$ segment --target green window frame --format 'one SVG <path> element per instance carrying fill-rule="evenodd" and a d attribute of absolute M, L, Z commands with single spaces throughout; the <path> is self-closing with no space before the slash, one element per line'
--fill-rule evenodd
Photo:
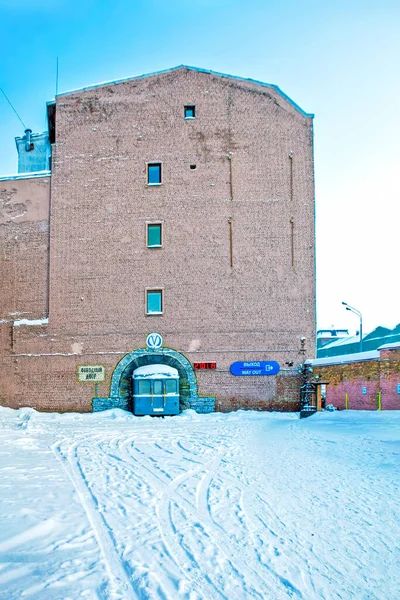
<path fill-rule="evenodd" d="M 163 246 L 163 238 L 162 223 L 146 223 L 146 244 L 148 248 L 159 248 Z"/>
<path fill-rule="evenodd" d="M 156 186 L 162 184 L 162 164 L 159 162 L 155 163 L 147 163 L 147 186 Z"/>
<path fill-rule="evenodd" d="M 146 315 L 158 315 L 163 314 L 163 289 L 155 289 L 146 289 Z"/>

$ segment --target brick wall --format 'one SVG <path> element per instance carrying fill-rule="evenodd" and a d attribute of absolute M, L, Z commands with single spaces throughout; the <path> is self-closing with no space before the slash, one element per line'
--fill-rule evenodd
<path fill-rule="evenodd" d="M 1 287 L 0 320 L 12 320 L 16 318 L 28 318 L 32 319 L 47 316 L 48 304 L 49 218 L 50 176 L 9 180 L 0 180 L 0 275 Z"/>
<path fill-rule="evenodd" d="M 30 177 L 22 176 L 6 180 L 0 178 L 0 360 L 0 402 L 10 405 L 18 401 L 18 393 L 33 388 L 37 396 L 41 391 L 34 387 L 29 376 L 24 374 L 21 382 L 16 381 L 14 363 L 11 356 L 15 351 L 15 338 L 19 333 L 18 328 L 12 327 L 15 320 L 26 319 L 33 320 L 48 317 L 49 226 L 50 177 L 46 175 L 42 177 Z M 36 346 L 38 330 L 34 335 L 34 346 Z"/>
<path fill-rule="evenodd" d="M 395 349 L 385 349 L 380 351 L 380 388 L 383 404 L 383 408 L 389 409 L 400 410 L 400 395 L 398 392 L 398 386 L 400 383 L 400 348 L 398 347 Z"/>
<path fill-rule="evenodd" d="M 395 347 L 380 350 L 378 358 L 367 360 L 355 360 L 345 363 L 320 365 L 317 361 L 311 361 L 313 368 L 313 376 L 318 375 L 321 380 L 330 382 L 327 388 L 326 403 L 335 405 L 338 409 L 344 409 L 346 402 L 346 394 L 348 394 L 348 409 L 377 410 L 378 406 L 378 393 L 380 393 L 382 410 L 400 410 L 400 395 L 397 391 L 400 380 L 400 347 Z M 333 357 L 332 360 L 339 360 L 341 357 Z"/>
<path fill-rule="evenodd" d="M 304 359 L 299 353 L 300 337 L 307 337 L 307 357 L 314 356 L 315 321 L 313 133 L 311 116 L 300 111 L 273 87 L 181 68 L 172 72 L 58 96 L 56 112 L 56 143 L 53 149 L 50 236 L 49 324 L 43 328 L 10 327 L 3 340 L 12 340 L 11 356 L 5 357 L 13 373 L 15 394 L 6 393 L 7 402 L 27 402 L 28 396 L 42 409 L 89 410 L 94 392 L 74 381 L 77 363 L 106 361 L 110 373 L 117 362 L 113 351 L 123 354 L 142 347 L 149 331 L 160 331 L 167 346 L 183 353 L 191 361 L 217 361 L 217 373 L 199 375 L 199 395 L 216 396 L 218 409 L 294 407 L 294 379 L 282 374 L 277 377 L 241 378 L 230 375 L 228 366 L 236 360 L 277 360 L 283 369 L 289 360 L 296 366 Z M 7 303 L 40 317 L 46 307 L 48 253 L 41 255 L 30 272 L 37 282 L 33 286 L 26 268 L 17 296 L 10 287 Z M 161 316 L 145 316 L 145 287 L 163 287 L 165 311 Z M 146 221 L 162 221 L 164 229 L 164 247 L 156 250 L 146 248 Z M 146 186 L 146 163 L 150 161 L 163 162 L 163 184 L 157 187 Z M 185 104 L 196 104 L 196 120 L 184 120 Z M 45 247 L 43 230 L 43 245 L 29 233 L 32 247 Z M 229 234 L 232 227 L 232 267 Z M 57 374 L 52 385 L 48 372 Z"/>

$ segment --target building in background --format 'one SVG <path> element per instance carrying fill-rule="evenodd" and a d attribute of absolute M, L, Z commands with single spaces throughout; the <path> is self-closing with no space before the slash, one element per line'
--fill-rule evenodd
<path fill-rule="evenodd" d="M 333 406 L 341 410 L 345 409 L 358 410 L 400 410 L 400 341 L 382 344 L 376 349 L 356 353 L 319 358 L 305 361 L 306 367 L 311 367 L 314 384 L 318 383 L 323 390 L 325 404 Z"/>
<path fill-rule="evenodd" d="M 330 343 L 325 336 L 323 339 L 325 343 L 321 344 L 319 335 L 317 333 L 317 358 L 322 358 L 340 356 L 350 354 L 359 353 L 360 347 L 360 341 L 359 332 L 354 336 L 337 336 Z M 376 328 L 371 332 L 363 337 L 362 343 L 364 352 L 377 350 L 380 346 L 400 342 L 400 322 L 395 328 L 391 329 L 380 326 Z"/>
<path fill-rule="evenodd" d="M 117 407 L 135 411 L 133 379 L 138 372 L 145 383 L 134 388 L 151 403 L 152 414 L 162 414 L 169 394 L 178 394 L 179 409 L 191 407 L 201 411 L 246 408 L 291 410 L 298 407 L 298 365 L 315 353 L 315 294 L 313 116 L 304 112 L 276 86 L 183 66 L 161 72 L 61 94 L 48 104 L 48 133 L 17 138 L 19 175 L 0 178 L 1 290 L 0 340 L 1 344 L 0 402 L 13 407 L 30 406 L 43 410 L 86 411 Z M 169 372 L 179 382 L 177 391 L 167 381 Z M 151 383 L 159 374 L 166 375 L 161 384 Z"/>
<path fill-rule="evenodd" d="M 316 341 L 316 345 L 317 357 L 318 357 L 320 349 L 327 345 L 339 340 L 342 341 L 350 337 L 348 329 L 321 329 L 317 331 Z"/>
<path fill-rule="evenodd" d="M 51 161 L 51 149 L 48 133 L 32 133 L 31 129 L 26 129 L 24 136 L 15 138 L 16 145 L 18 156 L 18 173 L 37 172 L 48 170 L 51 168 L 50 159 Z"/>

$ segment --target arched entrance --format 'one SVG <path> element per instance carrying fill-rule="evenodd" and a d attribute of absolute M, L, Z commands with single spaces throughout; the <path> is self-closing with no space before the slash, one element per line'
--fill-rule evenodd
<path fill-rule="evenodd" d="M 147 365 L 162 363 L 174 368 L 179 372 L 179 381 L 180 411 L 190 408 L 194 408 L 198 409 L 198 405 L 202 405 L 206 406 L 198 396 L 198 390 L 196 378 L 192 365 L 182 354 L 171 349 L 162 347 L 156 350 L 146 348 L 138 349 L 124 356 L 116 366 L 113 373 L 110 386 L 110 396 L 107 398 L 93 398 L 93 411 L 105 410 L 111 408 L 120 408 L 125 410 L 132 411 L 132 374 L 135 369 Z M 203 400 L 215 400 L 206 398 Z"/>

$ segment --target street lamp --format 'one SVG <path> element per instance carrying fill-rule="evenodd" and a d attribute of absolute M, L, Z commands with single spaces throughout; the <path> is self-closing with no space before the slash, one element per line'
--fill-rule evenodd
<path fill-rule="evenodd" d="M 342 304 L 345 306 L 348 311 L 352 312 L 358 316 L 360 320 L 360 347 L 359 351 L 362 352 L 363 350 L 362 330 L 362 316 L 361 312 L 347 304 L 347 303 L 342 301 Z"/>

